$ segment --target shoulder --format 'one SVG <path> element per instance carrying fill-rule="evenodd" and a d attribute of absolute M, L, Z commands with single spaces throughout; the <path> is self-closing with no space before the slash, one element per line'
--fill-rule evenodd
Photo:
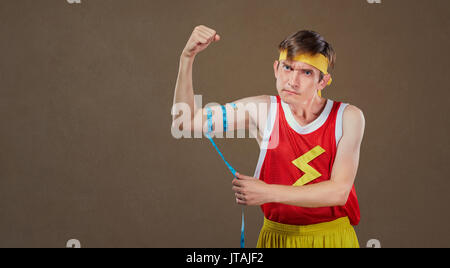
<path fill-rule="evenodd" d="M 347 140 L 351 140 L 357 143 L 360 143 L 362 139 L 364 134 L 365 124 L 365 118 L 362 110 L 355 106 L 350 104 L 345 107 L 343 114 L 342 131 L 343 129 L 343 139 Z"/>
<path fill-rule="evenodd" d="M 266 114 L 259 115 L 258 113 L 261 111 L 266 112 L 270 109 L 271 100 L 271 96 L 269 95 L 259 95 L 257 96 L 253 96 L 247 97 L 234 101 L 234 104 L 236 104 L 236 108 L 238 112 L 249 112 L 249 115 L 252 120 L 252 121 L 257 122 L 258 115 L 259 116 L 263 116 L 264 119 L 266 115 Z"/>
<path fill-rule="evenodd" d="M 269 104 L 271 103 L 271 99 L 272 99 L 270 95 L 261 95 L 259 96 L 255 96 L 254 99 L 256 103 L 260 103 Z"/>
<path fill-rule="evenodd" d="M 258 95 L 260 96 L 256 96 L 246 97 L 236 101 L 236 103 L 256 103 L 254 104 L 263 103 L 270 103 L 271 99 L 271 96 L 269 95 Z"/>
<path fill-rule="evenodd" d="M 268 108 L 271 102 L 271 96 L 267 95 L 260 95 L 258 96 L 251 96 L 242 98 L 235 101 L 233 103 L 237 105 L 237 110 L 240 111 L 245 111 L 254 109 L 261 106 L 262 105 Z"/>
<path fill-rule="evenodd" d="M 344 125 L 349 123 L 354 124 L 360 124 L 364 125 L 365 123 L 365 118 L 363 113 L 361 109 L 353 105 L 349 104 L 345 107 L 343 114 L 343 121 Z"/>

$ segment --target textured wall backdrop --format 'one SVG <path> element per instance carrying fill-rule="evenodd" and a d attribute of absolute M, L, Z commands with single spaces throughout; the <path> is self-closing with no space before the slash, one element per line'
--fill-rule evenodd
<path fill-rule="evenodd" d="M 0 5 L 0 247 L 65 247 L 67 242 L 81 243 L 81 247 L 239 247 L 240 207 L 235 204 L 230 175 L 219 157 L 206 139 L 174 139 L 171 135 L 171 108 L 180 54 L 194 26 L 203 24 L 217 30 L 223 39 L 197 56 L 194 68 L 194 93 L 203 95 L 203 103 L 214 102 L 225 103 L 244 97 L 263 94 L 276 95 L 272 65 L 277 56 L 277 45 L 286 35 L 301 29 L 317 30 L 333 45 L 337 53 L 337 64 L 333 74 L 333 85 L 322 93 L 325 97 L 354 104 L 365 112 L 366 130 L 361 150 L 360 164 L 355 184 L 361 208 L 361 221 L 356 230 L 362 247 L 371 239 L 377 239 L 383 247 L 450 247 L 449 213 L 450 193 L 449 168 L 448 65 L 450 36 L 448 16 L 450 2 L 446 0 L 383 0 L 379 2 L 364 0 L 226 0 L 179 1 L 155 0 L 1 0 Z M 222 139 L 217 141 L 227 158 L 240 173 L 253 174 L 259 152 L 256 141 L 248 139 Z M 254 248 L 263 221 L 259 207 L 250 207 L 246 209 L 247 245 Z"/>

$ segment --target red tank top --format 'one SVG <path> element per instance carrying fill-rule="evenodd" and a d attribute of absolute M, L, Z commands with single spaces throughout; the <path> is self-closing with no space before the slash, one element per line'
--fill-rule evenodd
<path fill-rule="evenodd" d="M 318 118 L 309 124 L 303 127 L 295 120 L 288 104 L 282 102 L 279 96 L 271 96 L 271 106 L 261 146 L 260 154 L 254 177 L 258 178 L 269 184 L 292 185 L 298 186 L 316 183 L 329 180 L 337 151 L 337 145 L 342 135 L 342 115 L 347 104 L 332 101 L 328 99 L 325 108 Z M 358 202 L 354 186 L 353 186 L 345 206 L 310 208 L 300 207 L 278 203 L 266 203 L 261 206 L 266 218 L 276 222 L 294 225 L 306 225 L 331 221 L 341 217 L 348 216 L 352 225 L 358 225 L 360 218 L 360 214 Z"/>

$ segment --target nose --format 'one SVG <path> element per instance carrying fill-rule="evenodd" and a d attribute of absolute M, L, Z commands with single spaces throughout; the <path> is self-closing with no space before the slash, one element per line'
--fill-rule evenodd
<path fill-rule="evenodd" d="M 300 74 L 297 70 L 293 70 L 295 71 L 292 71 L 289 79 L 288 84 L 290 87 L 294 89 L 298 89 L 300 86 Z"/>

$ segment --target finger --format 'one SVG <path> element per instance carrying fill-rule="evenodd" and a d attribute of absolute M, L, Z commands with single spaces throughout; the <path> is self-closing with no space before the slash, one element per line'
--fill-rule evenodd
<path fill-rule="evenodd" d="M 247 179 L 251 179 L 253 178 L 239 173 L 237 172 L 236 171 L 236 175 L 239 179 L 243 180 Z"/>
<path fill-rule="evenodd" d="M 240 205 L 246 205 L 246 201 L 243 201 L 236 198 L 236 203 Z"/>
<path fill-rule="evenodd" d="M 235 195 L 237 199 L 242 201 L 246 201 L 246 199 L 244 195 L 237 193 Z"/>
<path fill-rule="evenodd" d="M 202 38 L 209 41 L 211 38 L 211 36 L 202 32 L 199 31 L 196 33 L 197 37 Z"/>
<path fill-rule="evenodd" d="M 232 184 L 233 185 L 238 187 L 242 187 L 243 186 L 242 183 L 243 182 L 241 182 L 237 179 L 233 179 Z"/>
<path fill-rule="evenodd" d="M 203 37 L 199 36 L 196 36 L 194 40 L 195 42 L 195 44 L 204 44 L 208 43 L 207 39 Z"/>
<path fill-rule="evenodd" d="M 205 44 L 209 42 L 207 37 L 202 35 L 198 33 L 197 32 L 194 38 L 194 39 L 196 42 L 197 43 Z"/>
<path fill-rule="evenodd" d="M 211 35 L 213 35 L 217 32 L 215 30 L 203 25 L 200 25 L 198 28 L 199 31 L 202 31 Z"/>
<path fill-rule="evenodd" d="M 221 39 L 220 35 L 218 35 L 216 31 L 212 29 L 208 28 L 199 28 L 198 31 L 200 33 L 202 33 L 206 35 L 211 42 L 216 42 L 220 40 Z"/>
<path fill-rule="evenodd" d="M 210 29 L 211 30 L 207 30 L 207 34 L 210 38 L 211 42 L 216 42 L 220 40 L 221 38 L 219 34 L 216 34 L 218 33 L 214 30 Z"/>
<path fill-rule="evenodd" d="M 233 186 L 232 189 L 235 193 L 243 194 L 242 193 L 242 188 L 240 187 Z"/>
<path fill-rule="evenodd" d="M 199 33 L 201 33 L 205 35 L 210 37 L 214 36 L 215 32 L 216 31 L 210 30 L 209 30 L 202 28 L 200 28 L 196 31 Z"/>
<path fill-rule="evenodd" d="M 215 31 L 208 31 L 203 29 L 199 29 L 195 32 L 199 35 L 206 39 L 210 42 L 214 41 L 215 37 Z"/>

